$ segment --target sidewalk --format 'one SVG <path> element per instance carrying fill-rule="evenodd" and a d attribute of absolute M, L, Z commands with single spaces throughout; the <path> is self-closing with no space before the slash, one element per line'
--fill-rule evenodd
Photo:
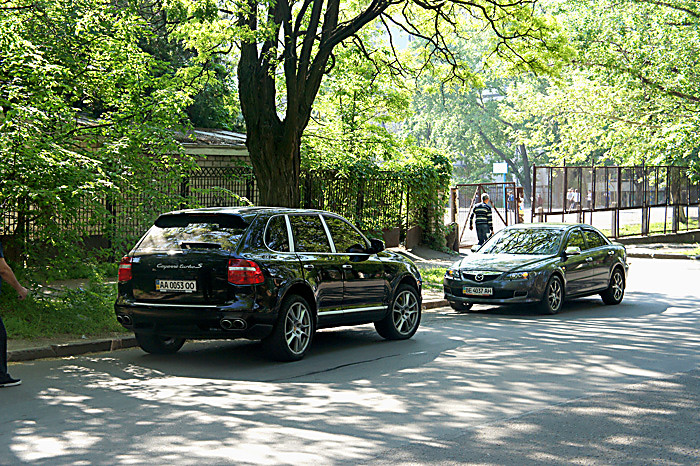
<path fill-rule="evenodd" d="M 637 258 L 677 259 L 689 259 L 700 260 L 700 245 L 696 244 L 683 244 L 661 243 L 637 245 L 626 245 L 628 257 Z"/>
<path fill-rule="evenodd" d="M 409 258 L 417 265 L 419 269 L 438 268 L 446 268 L 471 253 L 468 249 L 462 249 L 459 254 L 455 252 L 449 253 L 433 250 L 423 246 L 418 246 L 409 250 L 402 247 L 389 248 L 389 250 L 403 255 Z"/>

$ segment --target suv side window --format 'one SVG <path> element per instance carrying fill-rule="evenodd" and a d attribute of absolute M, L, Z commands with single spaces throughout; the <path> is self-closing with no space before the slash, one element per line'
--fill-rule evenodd
<path fill-rule="evenodd" d="M 269 220 L 265 234 L 265 243 L 270 250 L 281 252 L 290 252 L 287 226 L 284 215 L 278 215 L 273 217 Z"/>
<path fill-rule="evenodd" d="M 585 241 L 580 229 L 575 229 L 577 230 L 572 231 L 568 239 L 566 247 L 579 247 L 582 251 L 586 249 Z"/>
<path fill-rule="evenodd" d="M 331 249 L 326 232 L 319 215 L 290 215 L 289 218 L 291 224 L 296 252 L 313 252 L 330 253 Z"/>
<path fill-rule="evenodd" d="M 583 230 L 587 241 L 589 249 L 596 248 L 602 246 L 607 245 L 606 240 L 597 232 L 593 230 L 585 229 Z"/>
<path fill-rule="evenodd" d="M 324 215 L 324 219 L 327 225 L 336 248 L 336 252 L 341 253 L 364 253 L 367 248 L 366 241 L 360 233 L 347 222 L 337 217 Z"/>

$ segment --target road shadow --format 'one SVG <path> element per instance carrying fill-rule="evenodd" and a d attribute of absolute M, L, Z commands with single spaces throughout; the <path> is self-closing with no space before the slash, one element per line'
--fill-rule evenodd
<path fill-rule="evenodd" d="M 283 463 L 368 463 L 382 460 L 377 455 L 388 450 L 405 452 L 407 462 L 433 462 L 419 450 L 442 442 L 446 462 L 456 462 L 482 455 L 488 465 L 508 463 L 508 442 L 536 442 L 537 431 L 554 436 L 550 447 L 538 442 L 535 457 L 522 450 L 525 461 L 552 461 L 571 459 L 555 448 L 567 441 L 577 443 L 571 425 L 581 421 L 564 413 L 550 416 L 551 426 L 533 419 L 502 433 L 503 444 L 478 429 L 484 426 L 633 383 L 662 378 L 700 360 L 698 353 L 700 318 L 696 300 L 635 292 L 621 306 L 603 306 L 594 299 L 576 300 L 568 311 L 550 317 L 513 310 L 472 314 L 426 313 L 421 331 L 410 341 L 384 342 L 370 326 L 320 331 L 307 358 L 292 364 L 269 362 L 254 341 L 188 343 L 179 354 L 168 357 L 145 355 L 139 349 L 13 366 L 13 371 L 26 380 L 20 390 L 0 392 L 0 463 L 140 463 L 147 461 L 172 464 Z M 682 440 L 677 443 L 662 443 L 650 453 L 679 460 L 698 459 L 698 451 Z M 625 430 L 624 418 L 613 408 L 590 414 L 591 425 L 609 423 L 611 429 Z M 661 429 L 674 416 L 691 423 L 697 418 L 683 417 L 682 410 L 697 408 L 690 400 L 662 408 L 671 414 L 658 417 Z M 581 443 L 580 455 L 597 454 L 600 447 L 617 440 L 605 438 Z M 400 461 L 400 454 L 383 458 Z M 564 435 L 555 437 L 559 423 Z"/>

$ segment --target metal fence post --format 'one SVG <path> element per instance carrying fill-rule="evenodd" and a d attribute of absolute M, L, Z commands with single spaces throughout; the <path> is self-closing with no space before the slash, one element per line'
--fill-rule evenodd
<path fill-rule="evenodd" d="M 450 222 L 455 224 L 457 217 L 457 188 L 453 186 L 450 190 L 450 198 L 449 202 L 450 212 Z"/>
<path fill-rule="evenodd" d="M 185 200 L 189 195 L 189 186 L 190 182 L 189 175 L 183 175 L 182 180 L 180 184 L 180 194 L 181 198 L 180 207 L 181 209 L 186 208 L 187 204 Z"/>
<path fill-rule="evenodd" d="M 568 178 L 568 170 L 566 164 L 566 159 L 564 159 L 564 165 L 563 169 L 564 173 L 563 192 L 562 194 L 563 198 L 562 218 L 562 222 L 565 222 L 565 214 L 568 210 L 567 205 L 568 198 L 567 200 Z"/>
<path fill-rule="evenodd" d="M 531 202 L 531 223 L 535 223 L 534 222 L 537 200 L 536 184 L 537 176 L 537 166 L 533 165 L 532 185 Z"/>
<path fill-rule="evenodd" d="M 642 163 L 643 181 L 643 188 L 642 211 L 642 218 L 641 235 L 645 236 L 649 234 L 649 221 L 650 213 L 648 205 L 648 183 L 647 172 L 645 162 Z"/>

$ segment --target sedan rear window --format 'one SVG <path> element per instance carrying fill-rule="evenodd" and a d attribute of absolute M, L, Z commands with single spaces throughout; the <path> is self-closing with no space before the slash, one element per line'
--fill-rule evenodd
<path fill-rule="evenodd" d="M 538 255 L 552 255 L 557 253 L 560 247 L 562 235 L 562 231 L 557 229 L 543 228 L 521 229 L 506 229 L 499 232 L 490 240 L 484 246 L 478 253 L 495 254 L 515 254 Z"/>
<path fill-rule="evenodd" d="M 191 223 L 184 226 L 175 226 L 165 227 L 153 226 L 138 247 L 142 250 L 168 250 L 191 249 L 223 249 L 231 251 L 235 250 L 246 229 L 245 227 L 222 227 L 217 223 Z"/>

